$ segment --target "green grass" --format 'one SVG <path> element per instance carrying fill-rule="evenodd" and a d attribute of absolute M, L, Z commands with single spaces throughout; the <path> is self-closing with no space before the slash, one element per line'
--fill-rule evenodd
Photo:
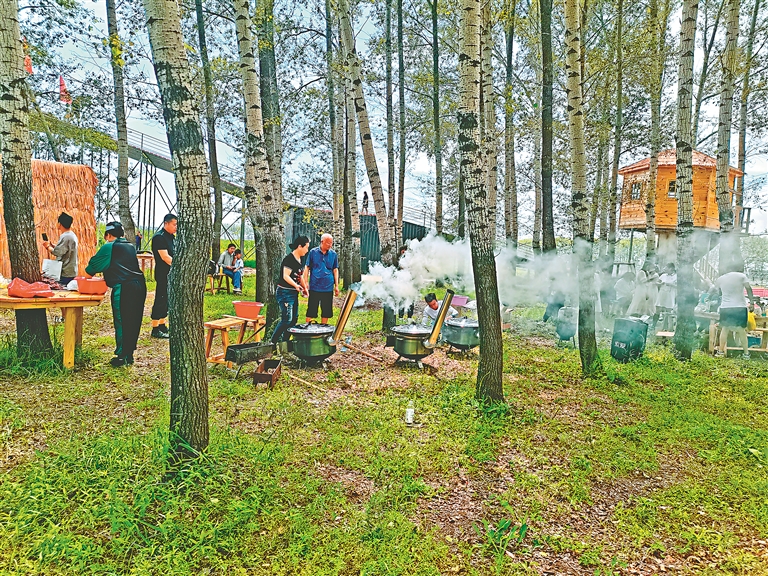
<path fill-rule="evenodd" d="M 210 370 L 211 444 L 204 457 L 173 481 L 164 481 L 167 445 L 168 379 L 165 367 L 133 372 L 103 366 L 104 351 L 89 351 L 72 375 L 52 370 L 22 370 L 0 361 L 4 392 L 0 407 L 0 447 L 23 456 L 5 462 L 0 481 L 0 574 L 94 574 L 536 574 L 565 562 L 584 573 L 617 574 L 651 556 L 670 566 L 670 574 L 758 574 L 768 572 L 768 558 L 759 544 L 768 534 L 768 363 L 715 359 L 696 352 L 691 363 L 678 363 L 666 348 L 652 348 L 637 362 L 620 366 L 604 353 L 605 377 L 585 380 L 580 377 L 578 351 L 550 346 L 552 326 L 539 323 L 541 308 L 518 310 L 504 342 L 505 406 L 484 410 L 474 399 L 475 356 L 448 365 L 434 376 L 411 369 L 369 364 L 346 370 L 285 369 L 329 392 L 306 387 L 286 375 L 272 391 L 218 369 Z M 358 342 L 380 327 L 381 311 L 354 311 L 349 327 Z M 221 316 L 234 296 L 206 296 L 206 315 Z M 415 402 L 416 426 L 406 426 L 402 418 L 409 401 Z M 102 306 L 89 321 L 107 321 Z M 92 336 L 85 349 L 97 346 L 104 336 Z M 246 298 L 252 298 L 252 285 L 246 284 Z M 536 338 L 518 336 L 523 329 Z"/>

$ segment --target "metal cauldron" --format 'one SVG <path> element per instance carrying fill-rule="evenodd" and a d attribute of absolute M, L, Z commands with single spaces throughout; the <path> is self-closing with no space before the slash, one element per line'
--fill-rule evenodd
<path fill-rule="evenodd" d="M 336 352 L 336 346 L 329 343 L 329 339 L 335 330 L 335 326 L 315 324 L 304 324 L 295 326 L 289 329 L 294 354 L 299 358 L 308 362 L 321 362 Z"/>
<path fill-rule="evenodd" d="M 445 320 L 442 330 L 442 336 L 444 341 L 456 348 L 462 350 L 468 350 L 477 346 L 480 344 L 479 331 L 479 324 L 477 320 L 468 318 L 453 318 Z"/>
<path fill-rule="evenodd" d="M 295 356 L 309 364 L 315 364 L 323 361 L 336 352 L 336 344 L 342 339 L 343 331 L 352 309 L 357 295 L 355 291 L 350 290 L 340 310 L 338 322 L 336 326 L 313 324 L 306 324 L 292 327 L 287 331 L 292 335 L 289 343 Z"/>
<path fill-rule="evenodd" d="M 428 348 L 424 345 L 424 341 L 428 338 L 431 332 L 430 328 L 418 325 L 400 325 L 390 328 L 395 335 L 394 344 L 394 349 L 400 357 L 412 360 L 419 360 L 429 355 L 433 352 L 433 348 Z"/>

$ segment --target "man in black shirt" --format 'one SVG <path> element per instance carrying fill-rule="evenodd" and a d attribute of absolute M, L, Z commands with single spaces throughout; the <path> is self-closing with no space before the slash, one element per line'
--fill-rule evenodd
<path fill-rule="evenodd" d="M 112 288 L 111 299 L 116 344 L 115 357 L 111 359 L 110 364 L 116 367 L 134 363 L 133 354 L 136 348 L 141 325 L 146 294 L 146 282 L 137 260 L 135 246 L 124 238 L 124 231 L 120 222 L 111 222 L 106 225 L 105 238 L 106 242 L 90 260 L 85 270 L 87 276 L 91 277 L 101 271 L 108 286 Z"/>
<path fill-rule="evenodd" d="M 152 327 L 151 337 L 165 339 L 169 338 L 166 319 L 168 314 L 168 277 L 173 259 L 175 234 L 177 227 L 177 217 L 173 214 L 167 214 L 164 218 L 162 229 L 152 237 L 152 250 L 155 262 L 155 275 L 156 285 L 155 298 L 151 313 Z"/>

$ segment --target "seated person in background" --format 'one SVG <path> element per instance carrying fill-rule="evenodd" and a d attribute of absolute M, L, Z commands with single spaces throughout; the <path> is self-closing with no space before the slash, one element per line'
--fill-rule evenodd
<path fill-rule="evenodd" d="M 436 293 L 428 293 L 425 297 L 425 301 L 427 305 L 424 310 L 422 321 L 423 326 L 432 326 L 436 319 L 439 311 L 440 305 L 435 294 Z M 452 307 L 449 308 L 446 318 L 451 318 L 457 316 L 458 312 Z"/>
<path fill-rule="evenodd" d="M 614 288 L 616 293 L 615 308 L 615 313 L 619 315 L 625 314 L 631 302 L 635 288 L 634 275 L 632 272 L 625 272 L 615 284 Z"/>
<path fill-rule="evenodd" d="M 238 270 L 235 266 L 235 260 L 236 244 L 230 243 L 226 251 L 221 254 L 218 261 L 218 264 L 223 274 L 233 279 L 234 294 L 242 294 L 242 268 Z"/>
<path fill-rule="evenodd" d="M 43 242 L 43 247 L 58 260 L 62 262 L 62 266 L 59 281 L 61 285 L 65 286 L 77 276 L 78 268 L 78 261 L 77 257 L 78 247 L 78 240 L 75 234 L 71 230 L 74 218 L 66 213 L 62 212 L 59 216 L 57 222 L 57 228 L 60 234 L 59 239 L 57 243 Z"/>

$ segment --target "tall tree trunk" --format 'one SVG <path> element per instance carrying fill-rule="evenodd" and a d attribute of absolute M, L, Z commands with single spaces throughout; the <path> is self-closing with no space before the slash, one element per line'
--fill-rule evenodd
<path fill-rule="evenodd" d="M 601 125 L 598 135 L 598 142 L 596 158 L 597 167 L 596 171 L 595 184 L 592 200 L 589 229 L 589 237 L 594 239 L 595 237 L 597 218 L 600 213 L 602 199 L 606 193 L 603 188 L 604 170 L 604 159 L 607 153 L 608 144 L 605 132 Z"/>
<path fill-rule="evenodd" d="M 623 6 L 623 0 L 617 0 L 617 18 L 615 34 L 616 66 L 617 75 L 616 86 L 616 113 L 614 131 L 613 156 L 609 197 L 607 256 L 606 261 L 614 262 L 618 224 L 618 205 L 619 201 L 618 178 L 622 141 L 623 115 Z"/>
<path fill-rule="evenodd" d="M 608 218 L 610 198 L 609 188 L 610 178 L 610 168 L 608 144 L 606 142 L 606 147 L 600 160 L 602 164 L 602 178 L 600 186 L 601 194 L 600 193 L 599 220 L 599 254 L 601 258 L 605 257 L 608 252 Z M 606 139 L 610 139 L 610 133 L 605 135 Z"/>
<path fill-rule="evenodd" d="M 542 181 L 543 177 L 542 172 L 542 140 L 541 123 L 539 118 L 538 127 L 538 133 L 534 134 L 533 172 L 534 184 L 534 216 L 532 238 L 532 248 L 535 254 L 539 254 L 541 250 L 542 224 Z"/>
<path fill-rule="evenodd" d="M 466 236 L 466 201 L 464 181 L 464 177 L 460 172 L 459 176 L 458 205 L 458 213 L 457 236 L 463 240 Z"/>
<path fill-rule="evenodd" d="M 516 9 L 516 0 L 510 0 L 511 6 L 508 11 L 508 18 L 505 29 L 506 51 L 505 104 L 505 232 L 508 246 L 516 248 L 518 243 L 518 216 L 515 156 L 515 107 L 513 95 L 514 87 L 514 40 Z"/>
<path fill-rule="evenodd" d="M 666 43 L 666 34 L 670 10 L 670 0 L 663 0 L 663 4 L 659 13 L 658 0 L 650 0 L 650 31 L 652 36 L 653 48 L 652 76 L 650 87 L 651 125 L 650 143 L 651 149 L 648 185 L 646 191 L 645 205 L 646 223 L 646 258 L 651 259 L 655 257 L 656 251 L 655 208 L 657 189 L 658 165 L 658 157 L 661 147 L 661 100 L 663 91 L 665 66 L 667 54 Z"/>
<path fill-rule="evenodd" d="M 345 170 L 346 196 L 350 212 L 351 249 L 350 253 L 352 276 L 352 283 L 361 281 L 361 235 L 362 231 L 360 214 L 358 209 L 357 196 L 357 179 L 356 144 L 357 140 L 356 121 L 356 114 L 354 100 L 354 89 L 351 79 L 347 79 L 346 84 L 345 102 L 346 118 L 346 143 Z"/>
<path fill-rule="evenodd" d="M 209 439 L 208 418 L 208 385 L 203 333 L 203 296 L 211 234 L 208 172 L 198 110 L 183 38 L 178 4 L 173 0 L 143 0 L 157 81 L 160 92 L 169 147 L 172 153 L 179 211 L 179 223 L 174 260 L 169 283 L 170 356 L 171 374 L 170 441 L 174 458 L 183 460 L 195 456 L 207 447 Z"/>
<path fill-rule="evenodd" d="M 397 207 L 396 198 L 395 173 L 394 128 L 394 119 L 392 85 L 392 37 L 391 24 L 392 0 L 385 0 L 385 83 L 386 117 L 387 155 L 388 179 L 388 214 L 390 219 L 395 220 Z"/>
<path fill-rule="evenodd" d="M 541 201 L 542 247 L 544 253 L 556 251 L 554 229 L 552 177 L 553 117 L 553 72 L 551 24 L 552 14 L 552 0 L 541 0 L 540 7 L 542 70 L 541 140 Z"/>
<path fill-rule="evenodd" d="M 579 294 L 579 312 L 578 325 L 579 349 L 583 375 L 588 376 L 595 374 L 600 368 L 595 335 L 595 325 L 594 304 L 595 298 L 594 275 L 592 263 L 592 243 L 589 233 L 589 205 L 587 192 L 586 163 L 581 67 L 582 58 L 579 10 L 578 0 L 565 0 L 565 13 L 566 75 L 567 79 L 566 88 L 569 131 L 571 143 L 572 201 L 574 240 L 574 253 L 577 259 Z"/>
<path fill-rule="evenodd" d="M 678 197 L 677 246 L 677 289 L 678 319 L 674 338 L 674 342 L 678 355 L 684 359 L 690 359 L 693 346 L 693 337 L 695 328 L 694 309 L 696 302 L 694 287 L 693 203 L 692 188 L 693 181 L 692 158 L 693 145 L 692 141 L 691 120 L 696 23 L 698 14 L 698 0 L 684 0 L 683 4 L 679 54 L 676 149 L 676 185 Z"/>
<path fill-rule="evenodd" d="M 32 179 L 29 119 L 30 90 L 27 84 L 23 61 L 24 57 L 19 25 L 17 0 L 0 0 L 0 103 L 0 151 L 2 166 L 2 186 L 5 224 L 8 241 L 12 277 L 18 277 L 30 282 L 41 280 L 32 196 Z M 48 352 L 52 349 L 45 310 L 16 310 L 17 354 L 22 357 L 32 356 Z"/>
<path fill-rule="evenodd" d="M 208 156 L 210 171 L 210 181 L 214 194 L 214 208 L 213 231 L 211 243 L 211 258 L 217 261 L 221 251 L 221 234 L 223 215 L 223 201 L 220 176 L 218 164 L 217 145 L 215 125 L 215 106 L 213 90 L 213 83 L 207 45 L 204 14 L 202 0 L 195 0 L 195 5 L 201 63 L 203 72 L 205 99 L 205 109 L 206 131 L 208 143 Z"/>
<path fill-rule="evenodd" d="M 493 225 L 492 232 L 495 240 L 497 216 L 497 183 L 498 177 L 497 144 L 494 83 L 493 78 L 493 50 L 494 46 L 492 24 L 491 1 L 484 1 L 481 8 L 481 93 L 480 97 L 481 123 L 481 139 L 483 147 L 483 153 L 486 187 L 488 195 L 488 218 Z"/>
<path fill-rule="evenodd" d="M 376 160 L 375 153 L 361 78 L 361 63 L 356 54 L 351 19 L 350 9 L 347 0 L 342 0 L 339 7 L 340 13 L 341 42 L 345 60 L 353 84 L 355 100 L 355 107 L 360 133 L 360 140 L 372 195 L 374 202 L 381 245 L 381 259 L 384 264 L 391 265 L 396 254 L 395 240 L 393 226 L 387 213 L 384 195 Z"/>
<path fill-rule="evenodd" d="M 729 170 L 733 100 L 737 61 L 736 57 L 739 28 L 739 16 L 740 4 L 739 0 L 727 0 L 727 9 L 726 40 L 723 61 L 718 130 L 716 170 L 716 189 L 721 237 L 719 265 L 721 274 L 730 271 L 729 264 L 734 261 L 741 262 L 740 243 L 738 233 L 734 233 L 734 215 L 731 202 L 731 190 L 729 180 Z"/>
<path fill-rule="evenodd" d="M 250 218 L 258 232 L 257 239 L 257 254 L 259 234 L 264 245 L 257 262 L 257 300 L 270 303 L 274 293 L 274 283 L 280 272 L 280 263 L 285 253 L 282 196 L 279 186 L 273 183 L 266 154 L 258 76 L 256 68 L 256 60 L 252 38 L 249 0 L 235 0 L 235 21 L 245 104 L 245 123 L 246 135 L 245 158 L 245 182 L 244 191 Z M 267 324 L 277 317 L 277 306 L 267 306 Z"/>
<path fill-rule="evenodd" d="M 750 73 L 752 65 L 755 35 L 761 0 L 754 0 L 754 2 L 746 46 L 745 65 L 742 82 L 740 98 L 739 121 L 738 148 L 738 169 L 742 172 L 742 176 L 738 178 L 737 189 L 737 205 L 741 207 L 744 201 L 744 179 L 746 167 L 746 146 L 748 101 L 750 92 Z"/>
<path fill-rule="evenodd" d="M 698 135 L 700 111 L 705 98 L 705 89 L 710 70 L 710 59 L 717 35 L 719 24 L 723 9 L 727 0 L 715 0 L 718 2 L 717 7 L 717 11 L 708 41 L 705 35 L 705 42 L 703 48 L 703 55 L 702 66 L 699 74 L 696 93 L 693 102 L 694 108 L 692 120 L 692 137 L 691 141 L 694 149 L 696 149 L 698 144 Z M 709 27 L 707 24 L 708 13 L 705 9 L 705 17 L 704 34 L 707 34 Z"/>
<path fill-rule="evenodd" d="M 398 139 L 399 151 L 398 184 L 398 192 L 395 240 L 402 242 L 403 212 L 407 147 L 406 134 L 405 80 L 404 44 L 403 15 L 403 0 L 398 0 L 397 9 L 398 74 L 399 114 L 399 135 Z"/>
<path fill-rule="evenodd" d="M 346 290 L 353 282 L 353 231 L 352 208 L 357 205 L 355 185 L 355 181 L 352 175 L 355 169 L 354 165 L 355 143 L 356 138 L 354 133 L 355 119 L 354 110 L 351 101 L 350 90 L 346 87 L 344 92 L 345 130 L 343 176 L 342 182 L 344 222 L 343 251 L 344 258 L 343 275 L 344 286 Z M 352 162 L 349 161 L 352 156 Z"/>
<path fill-rule="evenodd" d="M 331 145 L 332 167 L 332 183 L 334 226 L 334 235 L 341 239 L 346 227 L 346 213 L 344 207 L 343 192 L 342 177 L 343 171 L 341 161 L 344 147 L 343 138 L 343 131 L 337 117 L 338 104 L 335 83 L 336 73 L 334 69 L 333 22 L 333 14 L 329 0 L 325 0 L 326 36 L 326 82 L 328 105 L 329 129 Z M 347 290 L 351 282 L 351 275 L 349 256 L 350 247 L 346 242 L 345 235 L 341 241 L 344 282 L 344 286 Z"/>
<path fill-rule="evenodd" d="M 123 49 L 119 34 L 116 11 L 115 0 L 106 0 L 107 21 L 108 29 L 111 67 L 113 73 L 114 95 L 114 107 L 116 122 L 118 151 L 118 168 L 117 173 L 118 195 L 118 211 L 127 238 L 132 242 L 135 237 L 135 227 L 130 209 L 128 144 L 124 89 L 123 58 Z"/>
<path fill-rule="evenodd" d="M 282 138 L 281 129 L 282 123 L 279 102 L 279 92 L 277 78 L 274 32 L 274 0 L 260 0 L 256 5 L 258 29 L 258 44 L 260 75 L 260 92 L 262 107 L 263 134 L 265 150 L 276 201 L 282 204 Z M 282 258 L 282 253 L 275 267 L 277 269 Z"/>
<path fill-rule="evenodd" d="M 467 213 L 473 269 L 478 305 L 478 319 L 480 326 L 480 357 L 477 376 L 476 397 L 482 402 L 503 402 L 502 373 L 503 358 L 500 310 L 494 249 L 495 227 L 487 218 L 489 201 L 482 155 L 482 143 L 480 137 L 481 43 L 480 0 L 463 0 L 462 5 L 459 65 L 460 82 L 459 86 L 458 141 L 467 207 Z"/>
<path fill-rule="evenodd" d="M 430 6 L 432 27 L 432 98 L 434 141 L 435 171 L 435 222 L 437 235 L 443 234 L 443 181 L 442 148 L 440 111 L 440 82 L 439 59 L 438 12 L 438 0 L 427 0 Z"/>

